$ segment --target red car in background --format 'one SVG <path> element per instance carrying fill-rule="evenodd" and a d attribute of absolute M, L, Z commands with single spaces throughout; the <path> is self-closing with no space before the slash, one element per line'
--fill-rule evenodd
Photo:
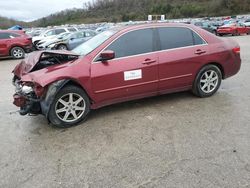
<path fill-rule="evenodd" d="M 25 54 L 26 51 L 26 53 L 32 51 L 32 46 L 33 48 L 32 42 L 32 38 L 24 33 L 23 31 L 2 30 L 0 30 L 0 31 L 0 57 L 6 57 L 10 56 L 15 59 L 19 59 L 24 58 Z"/>
<path fill-rule="evenodd" d="M 232 24 L 227 24 L 218 28 L 217 30 L 217 34 L 220 36 L 221 36 L 225 35 L 230 34 L 234 36 L 240 35 L 243 34 L 250 34 L 250 27 L 248 27 L 244 25 L 242 25 L 238 23 L 230 23 Z"/>
<path fill-rule="evenodd" d="M 186 24 L 146 24 L 126 27 L 113 28 L 103 32 L 77 47 L 72 52 L 66 51 L 40 51 L 31 53 L 28 57 L 15 67 L 13 71 L 14 75 L 13 82 L 16 88 L 14 96 L 14 104 L 20 108 L 20 115 L 33 114 L 44 114 L 52 124 L 59 127 L 69 127 L 77 124 L 86 119 L 91 109 L 96 109 L 108 105 L 120 102 L 175 92 L 190 90 L 198 97 L 209 97 L 215 94 L 219 88 L 222 80 L 234 75 L 239 71 L 241 66 L 240 49 L 239 45 L 234 41 L 229 39 L 220 38 L 198 27 Z"/>

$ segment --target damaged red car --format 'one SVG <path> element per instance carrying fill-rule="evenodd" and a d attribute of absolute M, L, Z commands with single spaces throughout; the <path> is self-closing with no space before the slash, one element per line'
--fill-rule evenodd
<path fill-rule="evenodd" d="M 245 34 L 249 35 L 250 33 L 250 27 L 248 27 L 242 24 L 238 23 L 232 23 L 230 24 L 229 24 L 222 26 L 217 29 L 217 34 L 220 36 L 231 34 L 234 36 L 239 36 L 237 35 Z"/>
<path fill-rule="evenodd" d="M 241 64 L 240 53 L 240 48 L 238 44 L 232 40 L 219 38 L 208 32 L 195 26 L 183 24 L 164 24 L 148 24 L 113 28 L 102 33 L 94 37 L 76 48 L 72 52 L 66 51 L 41 51 L 32 53 L 13 70 L 14 75 L 13 82 L 16 88 L 16 92 L 14 96 L 14 104 L 20 108 L 20 115 L 33 114 L 43 114 L 54 125 L 60 127 L 68 127 L 73 126 L 86 119 L 91 109 L 95 109 L 112 104 L 132 100 L 175 92 L 190 90 L 199 97 L 209 97 L 216 93 L 220 86 L 222 80 L 235 75 L 240 69 Z"/>

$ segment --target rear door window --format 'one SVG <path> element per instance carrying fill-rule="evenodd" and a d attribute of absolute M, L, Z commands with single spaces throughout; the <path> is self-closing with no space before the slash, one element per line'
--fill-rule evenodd
<path fill-rule="evenodd" d="M 0 39 L 8 39 L 9 37 L 9 33 L 0 33 Z"/>
<path fill-rule="evenodd" d="M 166 50 L 170 49 L 186 47 L 190 46 L 203 44 L 205 43 L 203 39 L 197 34 L 190 29 L 183 27 L 164 27 L 162 28 L 158 28 L 159 35 L 160 39 L 160 50 Z"/>
<path fill-rule="evenodd" d="M 115 57 L 118 58 L 130 56 L 147 53 L 154 51 L 153 33 L 153 29 L 142 29 L 140 30 L 132 31 L 123 35 L 113 42 L 106 50 L 111 50 L 115 52 Z"/>
<path fill-rule="evenodd" d="M 79 32 L 77 33 L 76 34 L 76 38 L 81 39 L 79 38 L 84 38 L 84 32 Z"/>
<path fill-rule="evenodd" d="M 14 33 L 10 33 L 4 32 L 5 33 L 0 33 L 0 39 L 9 39 L 19 37 L 20 35 Z"/>
<path fill-rule="evenodd" d="M 46 36 L 50 36 L 55 35 L 55 30 L 51 30 L 45 33 Z"/>
<path fill-rule="evenodd" d="M 66 32 L 66 30 L 64 29 L 56 29 L 55 32 L 56 35 Z"/>
<path fill-rule="evenodd" d="M 68 28 L 68 31 L 73 32 L 78 31 L 74 28 Z"/>
<path fill-rule="evenodd" d="M 13 38 L 20 37 L 20 35 L 18 34 L 13 33 L 9 33 L 9 38 Z"/>
<path fill-rule="evenodd" d="M 199 45 L 206 44 L 206 42 L 196 33 L 192 31 L 193 38 L 194 42 L 194 45 Z"/>

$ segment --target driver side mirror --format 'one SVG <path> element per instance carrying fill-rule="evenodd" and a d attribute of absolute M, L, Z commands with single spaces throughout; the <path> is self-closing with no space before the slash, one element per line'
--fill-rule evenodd
<path fill-rule="evenodd" d="M 100 55 L 99 61 L 100 59 L 100 61 L 104 62 L 108 60 L 114 59 L 115 57 L 115 52 L 111 50 L 107 50 L 103 51 Z"/>

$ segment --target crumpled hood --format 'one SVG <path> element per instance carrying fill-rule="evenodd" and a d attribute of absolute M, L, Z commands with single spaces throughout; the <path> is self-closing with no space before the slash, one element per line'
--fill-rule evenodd
<path fill-rule="evenodd" d="M 23 60 L 16 66 L 12 72 L 13 72 L 17 77 L 22 78 L 20 77 L 30 72 L 36 65 L 39 61 L 42 56 L 45 55 L 65 55 L 78 57 L 79 55 L 76 54 L 72 52 L 63 50 L 52 50 L 50 51 L 39 51 L 33 52 L 28 55 L 28 57 Z"/>

